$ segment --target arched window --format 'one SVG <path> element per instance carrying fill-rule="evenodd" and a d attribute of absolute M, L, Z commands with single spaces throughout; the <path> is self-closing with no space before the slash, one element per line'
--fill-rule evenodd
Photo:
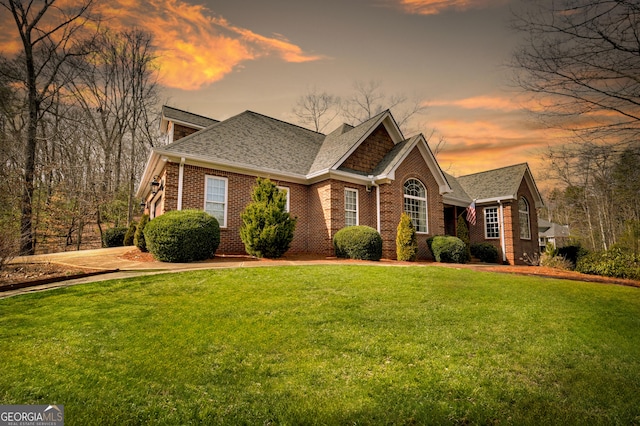
<path fill-rule="evenodd" d="M 519 213 L 520 235 L 520 239 L 531 239 L 530 218 L 530 211 L 529 204 L 525 197 L 521 197 L 519 200 Z"/>
<path fill-rule="evenodd" d="M 414 226 L 417 232 L 424 233 L 428 233 L 427 206 L 427 195 L 425 186 L 418 179 L 408 179 L 404 185 L 404 210 L 411 218 Z"/>

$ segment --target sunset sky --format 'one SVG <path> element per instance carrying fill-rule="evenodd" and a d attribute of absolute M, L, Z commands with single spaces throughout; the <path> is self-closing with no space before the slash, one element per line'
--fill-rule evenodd
<path fill-rule="evenodd" d="M 434 129 L 448 141 L 438 158 L 443 170 L 458 175 L 529 161 L 537 180 L 542 180 L 541 151 L 557 136 L 541 128 L 523 109 L 527 99 L 513 87 L 507 63 L 518 42 L 517 35 L 508 28 L 511 10 L 519 6 L 519 0 L 269 0 L 114 0 L 105 3 L 100 10 L 109 25 L 119 28 L 138 26 L 153 33 L 160 52 L 161 80 L 165 102 L 175 107 L 221 120 L 249 110 L 292 122 L 296 121 L 292 111 L 297 99 L 314 87 L 341 96 L 350 94 L 354 81 L 378 81 L 389 95 L 398 93 L 424 98 L 428 104 L 427 112 L 412 123 L 412 127 L 428 136 Z M 336 121 L 327 132 L 338 126 Z"/>

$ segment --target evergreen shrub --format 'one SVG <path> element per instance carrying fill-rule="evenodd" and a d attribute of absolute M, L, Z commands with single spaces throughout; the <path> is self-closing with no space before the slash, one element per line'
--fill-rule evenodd
<path fill-rule="evenodd" d="M 279 190 L 275 184 L 268 179 L 258 178 L 252 194 L 252 201 L 241 214 L 242 221 L 240 236 L 244 244 L 247 253 L 258 258 L 279 258 L 287 251 L 293 238 L 297 219 L 292 217 L 286 210 L 286 204 L 287 196 L 285 192 Z"/>
<path fill-rule="evenodd" d="M 134 238 L 137 228 L 137 224 L 133 222 L 129 225 L 129 226 L 124 236 L 124 246 L 130 246 L 134 245 Z"/>
<path fill-rule="evenodd" d="M 124 239 L 128 229 L 127 227 L 115 227 L 106 230 L 103 235 L 103 247 L 107 248 L 112 247 L 120 247 L 124 246 Z"/>
<path fill-rule="evenodd" d="M 396 250 L 397 260 L 402 261 L 414 261 L 417 256 L 418 246 L 416 232 L 410 217 L 409 215 L 403 212 L 400 219 L 397 229 L 396 244 Z"/>
<path fill-rule="evenodd" d="M 576 271 L 588 274 L 622 278 L 640 280 L 640 258 L 631 251 L 615 247 L 607 251 L 601 252 L 593 252 L 579 258 L 576 267 Z"/>
<path fill-rule="evenodd" d="M 467 256 L 467 249 L 465 243 L 457 237 L 451 236 L 434 236 L 431 242 L 431 249 L 435 259 L 437 262 L 448 263 L 465 263 Z"/>
<path fill-rule="evenodd" d="M 158 260 L 166 262 L 189 262 L 208 259 L 214 256 L 220 242 L 220 229 L 217 219 L 203 211 L 197 210 L 185 210 L 181 211 L 170 211 L 149 221 L 143 232 L 147 248 L 154 256 Z"/>
<path fill-rule="evenodd" d="M 382 256 L 382 239 L 379 233 L 373 228 L 366 226 L 351 226 L 342 229 L 337 232 L 334 237 L 333 242 L 336 256 L 340 258 L 345 258 L 365 260 L 371 260 L 378 261 Z"/>
<path fill-rule="evenodd" d="M 470 249 L 471 255 L 477 258 L 481 261 L 487 263 L 497 263 L 499 254 L 497 248 L 493 245 L 489 243 L 484 242 L 482 243 L 475 243 L 471 245 Z"/>
<path fill-rule="evenodd" d="M 134 235 L 134 244 L 140 251 L 144 252 L 148 252 L 144 235 L 144 230 L 149 221 L 149 214 L 144 214 L 141 218 L 137 226 L 136 231 Z"/>

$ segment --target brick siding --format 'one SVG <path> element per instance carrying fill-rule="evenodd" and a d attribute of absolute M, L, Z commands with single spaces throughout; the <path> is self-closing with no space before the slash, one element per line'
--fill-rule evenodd
<path fill-rule="evenodd" d="M 343 163 L 341 167 L 367 173 L 371 173 L 386 155 L 394 147 L 394 143 L 385 128 L 381 123 L 358 147 Z"/>

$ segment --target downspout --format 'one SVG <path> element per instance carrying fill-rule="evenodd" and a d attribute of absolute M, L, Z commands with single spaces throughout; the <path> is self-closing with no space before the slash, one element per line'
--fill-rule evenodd
<path fill-rule="evenodd" d="M 184 171 L 185 158 L 183 157 L 182 156 L 179 167 L 178 186 L 177 205 L 177 209 L 178 211 L 182 210 L 183 189 Z"/>
<path fill-rule="evenodd" d="M 380 189 L 379 185 L 375 183 L 375 180 L 374 180 L 372 175 L 369 175 L 368 178 L 371 179 L 371 185 L 375 187 L 376 189 L 376 206 L 377 230 L 379 234 L 381 231 L 381 219 L 380 215 L 381 211 L 380 196 Z"/>
<path fill-rule="evenodd" d="M 498 200 L 498 201 L 500 208 L 499 220 L 501 245 L 502 251 L 503 262 L 504 264 L 507 260 L 506 255 L 506 244 L 505 240 L 504 221 L 504 207 L 501 200 Z"/>

